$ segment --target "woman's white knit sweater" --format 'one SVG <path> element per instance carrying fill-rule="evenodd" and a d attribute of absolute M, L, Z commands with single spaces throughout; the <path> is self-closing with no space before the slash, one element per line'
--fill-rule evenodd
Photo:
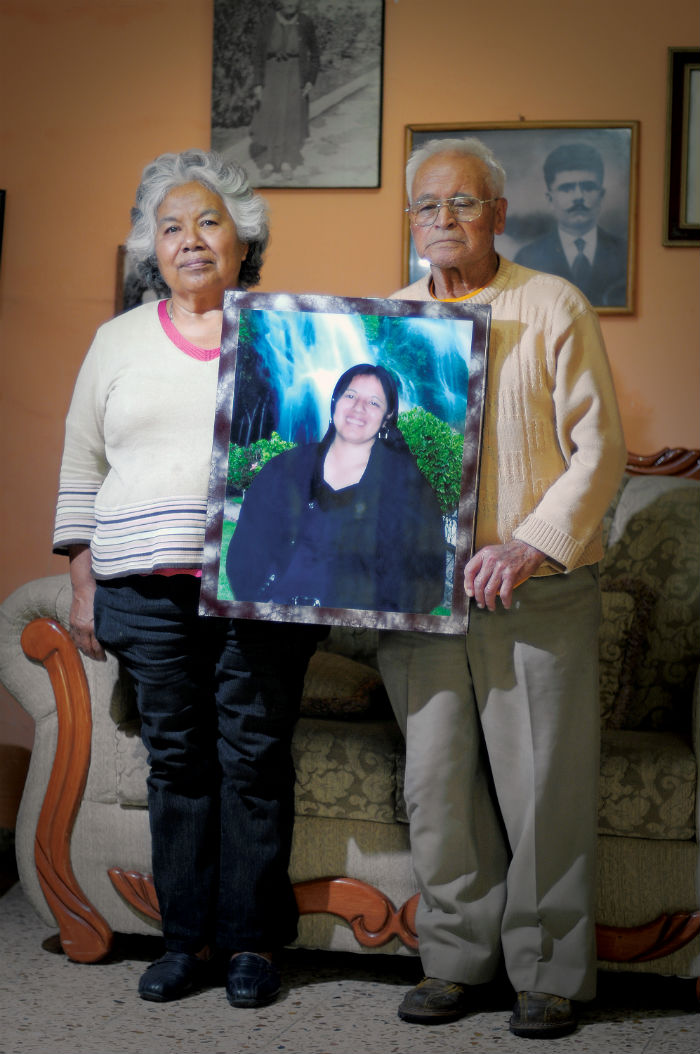
<path fill-rule="evenodd" d="M 158 315 L 158 304 L 149 302 L 100 326 L 80 370 L 67 419 L 54 538 L 54 551 L 65 552 L 69 544 L 91 544 L 94 576 L 105 579 L 171 568 L 201 568 L 218 375 L 218 357 L 203 362 L 177 347 L 165 332 Z"/>

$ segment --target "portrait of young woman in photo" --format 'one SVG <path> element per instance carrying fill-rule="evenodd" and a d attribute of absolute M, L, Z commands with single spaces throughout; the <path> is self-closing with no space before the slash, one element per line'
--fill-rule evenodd
<path fill-rule="evenodd" d="M 321 442 L 301 445 L 275 456 L 260 470 L 246 492 L 227 556 L 227 574 L 235 599 L 282 604 L 421 613 L 430 612 L 442 602 L 445 574 L 445 541 L 441 512 L 435 493 L 419 469 L 397 425 L 399 395 L 396 379 L 382 366 L 361 362 L 347 370 L 337 381 L 331 401 L 329 426 Z"/>

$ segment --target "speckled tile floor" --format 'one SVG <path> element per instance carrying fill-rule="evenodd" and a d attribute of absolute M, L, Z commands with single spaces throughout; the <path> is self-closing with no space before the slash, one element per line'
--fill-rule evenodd
<path fill-rule="evenodd" d="M 417 979 L 418 961 L 394 957 L 291 951 L 286 954 L 283 993 L 275 1005 L 260 1011 L 232 1009 L 221 988 L 206 989 L 172 1005 L 146 1003 L 136 996 L 136 984 L 146 962 L 160 954 L 160 942 L 152 938 L 119 938 L 108 963 L 81 966 L 42 948 L 42 943 L 52 944 L 54 934 L 34 914 L 16 883 L 0 900 L 0 1054 L 226 1054 L 249 1052 L 296 1054 L 466 1054 L 471 1051 L 498 1054 L 569 1054 L 696 1054 L 700 1048 L 700 1015 L 694 1012 L 690 983 L 637 976 L 631 985 L 628 976 L 600 974 L 598 1000 L 583 1011 L 580 1029 L 570 1037 L 549 1041 L 517 1039 L 507 1031 L 512 994 L 506 984 L 495 985 L 484 994 L 477 1012 L 453 1024 L 431 1027 L 403 1024 L 395 1012 L 405 990 Z"/>

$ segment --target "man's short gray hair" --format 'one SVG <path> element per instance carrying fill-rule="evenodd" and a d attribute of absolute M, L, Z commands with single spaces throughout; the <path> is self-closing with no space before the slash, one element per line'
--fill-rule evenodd
<path fill-rule="evenodd" d="M 126 242 L 127 250 L 136 264 L 139 272 L 146 278 L 152 277 L 157 265 L 155 250 L 158 210 L 169 193 L 177 187 L 190 182 L 197 182 L 220 196 L 236 226 L 239 239 L 249 245 L 247 257 L 241 264 L 239 286 L 244 289 L 259 282 L 263 253 L 269 241 L 267 206 L 263 198 L 252 191 L 245 170 L 234 162 L 226 162 L 219 154 L 191 148 L 183 152 L 162 154 L 144 168 L 131 216 L 131 230 Z"/>
<path fill-rule="evenodd" d="M 417 171 L 423 163 L 433 156 L 444 153 L 454 153 L 479 158 L 487 168 L 487 177 L 488 193 L 494 197 L 502 197 L 505 189 L 506 172 L 489 148 L 480 140 L 474 137 L 463 137 L 461 138 L 433 139 L 413 151 L 406 165 L 406 188 L 409 202 L 411 202 L 412 187 Z"/>

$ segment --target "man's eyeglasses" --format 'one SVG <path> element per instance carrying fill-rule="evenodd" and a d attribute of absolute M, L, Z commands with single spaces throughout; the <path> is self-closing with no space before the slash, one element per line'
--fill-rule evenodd
<path fill-rule="evenodd" d="M 479 218 L 482 213 L 484 205 L 497 201 L 497 197 L 489 199 L 479 199 L 469 196 L 456 196 L 451 198 L 439 200 L 420 200 L 403 210 L 410 215 L 411 220 L 416 226 L 423 227 L 432 226 L 437 220 L 440 208 L 446 207 L 454 218 L 459 222 L 470 222 Z"/>

